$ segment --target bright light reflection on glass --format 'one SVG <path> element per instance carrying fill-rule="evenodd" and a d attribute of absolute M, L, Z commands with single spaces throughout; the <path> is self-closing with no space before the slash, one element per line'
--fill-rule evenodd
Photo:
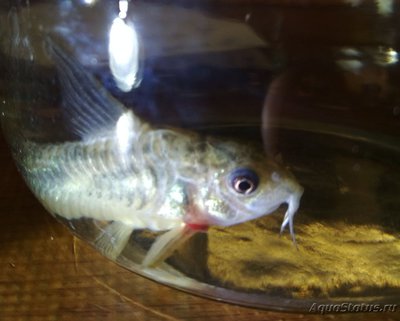
<path fill-rule="evenodd" d="M 97 1 L 98 0 L 82 0 L 82 1 L 85 5 L 90 6 L 94 5 Z"/>
<path fill-rule="evenodd" d="M 131 146 L 131 134 L 134 130 L 133 125 L 133 118 L 131 112 L 127 112 L 122 115 L 119 119 L 116 125 L 116 136 L 119 149 L 119 150 L 122 155 L 126 155 L 129 151 Z"/>
<path fill-rule="evenodd" d="M 386 51 L 387 59 L 388 64 L 393 64 L 398 62 L 398 54 L 394 49 L 390 48 L 389 47 Z"/>
<path fill-rule="evenodd" d="M 137 74 L 138 76 L 139 56 L 139 47 L 137 34 L 132 24 L 128 24 L 120 17 L 114 18 L 109 35 L 109 65 L 114 78 L 119 89 L 126 92 L 132 89 L 138 82 Z"/>

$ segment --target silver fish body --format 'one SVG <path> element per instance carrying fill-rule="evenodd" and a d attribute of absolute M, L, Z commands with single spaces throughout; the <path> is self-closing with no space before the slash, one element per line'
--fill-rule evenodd
<path fill-rule="evenodd" d="M 136 150 L 128 157 L 122 157 L 114 147 L 115 141 L 113 136 L 86 142 L 75 142 L 44 146 L 31 143 L 29 155 L 23 164 L 26 179 L 34 192 L 51 212 L 62 216 L 68 219 L 77 219 L 83 217 L 88 217 L 100 220 L 108 220 L 119 221 L 136 228 L 150 228 L 154 230 L 160 230 L 171 227 L 180 216 L 172 212 L 165 213 L 158 221 L 153 218 L 165 202 L 173 207 L 173 200 L 165 200 L 164 197 L 170 189 L 179 190 L 175 173 L 170 171 L 165 175 L 167 164 L 156 166 L 153 155 L 140 153 Z"/>
<path fill-rule="evenodd" d="M 140 119 L 114 99 L 88 74 L 84 72 L 78 62 L 67 56 L 59 46 L 50 41 L 49 50 L 58 70 L 64 103 L 72 114 L 72 124 L 81 137 L 81 141 L 46 145 L 27 142 L 20 162 L 26 180 L 33 191 L 50 212 L 68 219 L 90 218 L 115 222 L 99 239 L 98 244 L 108 256 L 115 258 L 122 251 L 133 229 L 150 229 L 156 231 L 169 231 L 157 239 L 144 260 L 144 265 L 149 266 L 163 259 L 185 239 L 205 227 L 214 225 L 227 226 L 241 223 L 273 212 L 283 203 L 287 203 L 288 207 L 282 226 L 282 230 L 288 225 L 294 240 L 293 217 L 298 208 L 303 191 L 292 175 L 271 161 L 260 151 L 250 146 L 231 141 L 201 136 L 188 131 L 155 128 Z"/>

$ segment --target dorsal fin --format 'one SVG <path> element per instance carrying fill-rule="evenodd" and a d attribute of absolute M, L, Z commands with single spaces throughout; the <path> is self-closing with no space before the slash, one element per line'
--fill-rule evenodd
<path fill-rule="evenodd" d="M 83 139 L 88 139 L 95 136 L 101 135 L 101 133 L 114 128 L 120 116 L 128 110 L 109 93 L 88 71 L 87 73 L 81 63 L 53 40 L 48 37 L 46 40 L 47 49 L 56 66 L 60 83 L 62 95 L 64 111 L 71 130 Z"/>

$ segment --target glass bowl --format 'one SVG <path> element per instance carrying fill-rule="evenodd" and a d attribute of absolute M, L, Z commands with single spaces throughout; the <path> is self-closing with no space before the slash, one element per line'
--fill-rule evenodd
<path fill-rule="evenodd" d="M 15 1 L 0 5 L 1 105 L 2 128 L 21 174 L 36 197 L 51 214 L 108 258 L 132 271 L 179 289 L 220 300 L 256 307 L 310 312 L 315 304 L 336 303 L 333 309 L 390 309 L 399 300 L 400 278 L 400 110 L 398 48 L 398 11 L 394 1 L 226 1 L 222 0 L 126 1 L 77 0 L 61 1 Z"/>

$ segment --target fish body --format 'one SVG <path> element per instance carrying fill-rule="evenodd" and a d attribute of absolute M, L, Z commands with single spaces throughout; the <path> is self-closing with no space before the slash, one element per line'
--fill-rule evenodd
<path fill-rule="evenodd" d="M 298 208 L 303 190 L 291 174 L 270 160 L 261 152 L 247 145 L 200 135 L 185 130 L 156 128 L 142 120 L 112 97 L 99 83 L 57 45 L 52 40 L 48 44 L 50 55 L 57 67 L 64 106 L 70 113 L 71 128 L 81 137 L 80 141 L 55 144 L 39 144 L 28 141 L 25 145 L 24 156 L 20 161 L 26 181 L 45 207 L 52 213 L 68 219 L 88 218 L 113 222 L 97 240 L 97 244 L 108 257 L 115 258 L 122 251 L 134 229 L 147 229 L 166 232 L 157 238 L 143 261 L 144 266 L 153 265 L 166 257 L 188 237 L 213 225 L 224 226 L 234 225 L 272 213 L 283 203 L 287 203 L 288 207 L 282 226 L 282 230 L 288 225 L 294 241 L 293 218 Z"/>
<path fill-rule="evenodd" d="M 119 221 L 136 228 L 149 228 L 156 231 L 172 228 L 181 217 L 176 210 L 176 201 L 183 201 L 182 187 L 178 180 L 177 169 L 172 167 L 170 162 L 165 161 L 162 149 L 159 156 L 145 142 L 157 133 L 148 131 L 133 138 L 130 142 L 129 157 L 119 150 L 115 132 L 110 134 L 80 142 L 70 142 L 52 145 L 29 144 L 29 151 L 23 165 L 25 176 L 32 187 L 33 191 L 50 211 L 67 219 L 77 219 L 83 217 L 89 217 L 93 219 Z M 160 139 L 167 135 L 160 132 Z M 167 208 L 174 208 L 176 211 L 167 211 Z"/>

